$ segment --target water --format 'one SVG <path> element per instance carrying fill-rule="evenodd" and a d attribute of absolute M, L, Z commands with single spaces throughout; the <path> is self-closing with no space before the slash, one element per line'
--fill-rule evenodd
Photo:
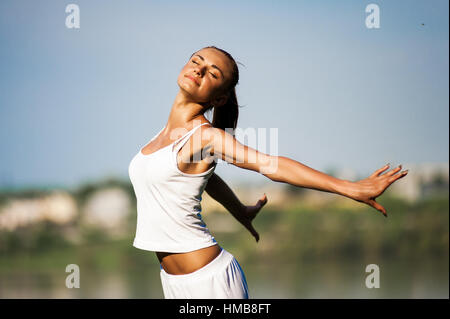
<path fill-rule="evenodd" d="M 251 298 L 388 298 L 449 298 L 449 262 L 448 197 L 441 200 L 427 201 L 411 207 L 400 201 L 392 201 L 388 203 L 391 213 L 389 219 L 380 218 L 371 211 L 340 211 L 334 208 L 278 210 L 265 210 L 254 223 L 262 239 L 256 244 L 250 234 L 229 215 L 217 213 L 203 216 L 220 245 L 236 257 L 245 273 Z M 160 268 L 155 254 L 132 247 L 132 231 L 130 237 L 114 241 L 100 236 L 84 237 L 84 243 L 74 246 L 48 245 L 60 242 L 59 237 L 45 237 L 34 246 L 15 246 L 0 256 L 0 298 L 163 298 L 159 273 Z M 77 264 L 80 268 L 80 288 L 66 288 L 67 264 Z M 368 264 L 377 264 L 380 272 L 380 288 L 366 288 L 366 279 L 370 274 L 365 271 Z M 11 243 L 29 240 L 29 244 L 36 243 L 37 234 L 27 230 L 4 242 Z"/>
<path fill-rule="evenodd" d="M 317 298 L 449 298 L 448 259 L 437 261 L 424 260 L 415 262 L 395 259 L 387 260 L 378 263 L 380 271 L 380 288 L 367 288 L 365 284 L 366 276 L 365 268 L 368 263 L 360 260 L 324 260 L 309 262 L 277 263 L 276 259 L 271 262 L 253 263 L 248 260 L 240 263 L 246 275 L 251 298 L 298 298 L 302 299 Z M 80 265 L 80 288 L 67 288 L 65 284 L 67 274 L 63 268 L 59 271 L 9 271 L 0 273 L 0 298 L 163 298 L 159 274 L 159 267 L 156 263 L 145 269 L 133 269 L 126 271 L 111 271 L 99 272 Z"/>

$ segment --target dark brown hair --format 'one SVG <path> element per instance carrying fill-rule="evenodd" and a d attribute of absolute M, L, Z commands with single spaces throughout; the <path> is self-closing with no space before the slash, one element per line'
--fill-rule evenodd
<path fill-rule="evenodd" d="M 213 46 L 207 46 L 202 49 L 210 48 L 215 49 L 221 52 L 226 56 L 227 56 L 232 63 L 232 67 L 231 78 L 227 82 L 221 94 L 228 93 L 228 98 L 224 105 L 219 106 L 217 107 L 212 105 L 206 110 L 208 111 L 214 108 L 213 112 L 213 116 L 212 125 L 223 130 L 228 129 L 227 132 L 233 135 L 236 128 L 239 114 L 239 107 L 237 100 L 236 92 L 235 88 L 238 83 L 239 79 L 239 70 L 236 62 L 230 54 L 224 50 Z M 192 57 L 195 53 L 190 56 Z"/>

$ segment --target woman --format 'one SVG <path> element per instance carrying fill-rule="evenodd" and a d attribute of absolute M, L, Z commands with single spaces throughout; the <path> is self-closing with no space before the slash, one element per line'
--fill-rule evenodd
<path fill-rule="evenodd" d="M 225 183 L 214 172 L 217 159 L 221 159 L 238 167 L 258 172 L 274 181 L 339 194 L 369 205 L 380 211 L 387 217 L 385 208 L 375 201 L 391 183 L 406 175 L 407 171 L 399 173 L 401 166 L 382 175 L 388 165 L 377 170 L 368 178 L 355 182 L 338 179 L 313 169 L 287 157 L 267 155 L 240 143 L 233 136 L 238 117 L 238 106 L 235 89 L 239 76 L 238 66 L 230 53 L 210 45 L 193 54 L 178 76 L 178 91 L 165 127 L 142 148 L 130 163 L 129 174 L 137 199 L 137 222 L 136 235 L 133 245 L 138 248 L 155 252 L 161 264 L 161 279 L 165 298 L 248 298 L 248 289 L 244 273 L 235 258 L 218 245 L 200 216 L 202 191 L 206 190 L 212 197 L 226 207 L 258 240 L 259 236 L 250 223 L 267 200 L 265 196 L 254 206 L 243 206 Z M 214 109 L 212 124 L 204 116 L 204 112 Z"/>

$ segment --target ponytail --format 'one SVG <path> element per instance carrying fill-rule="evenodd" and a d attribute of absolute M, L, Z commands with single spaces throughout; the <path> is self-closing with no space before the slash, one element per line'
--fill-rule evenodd
<path fill-rule="evenodd" d="M 214 108 L 213 115 L 212 123 L 213 127 L 219 128 L 226 131 L 234 136 L 235 130 L 237 126 L 238 119 L 239 113 L 239 106 L 237 101 L 236 90 L 235 88 L 238 83 L 239 79 L 239 70 L 235 61 L 233 57 L 226 51 L 221 49 L 214 46 L 208 46 L 207 48 L 212 48 L 217 50 L 221 52 L 227 56 L 232 63 L 233 67 L 231 78 L 228 83 L 227 89 L 224 90 L 224 92 L 228 92 L 228 98 L 225 104 L 218 106 L 210 106 Z"/>

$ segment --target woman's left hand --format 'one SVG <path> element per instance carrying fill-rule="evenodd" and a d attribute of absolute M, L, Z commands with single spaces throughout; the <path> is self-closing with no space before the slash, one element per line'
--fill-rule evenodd
<path fill-rule="evenodd" d="M 260 241 L 259 240 L 259 235 L 257 231 L 253 228 L 252 222 L 253 220 L 262 208 L 267 202 L 267 197 L 265 193 L 257 202 L 255 205 L 251 206 L 244 206 L 244 210 L 242 214 L 240 214 L 239 222 L 245 226 L 255 238 L 256 242 Z"/>
<path fill-rule="evenodd" d="M 401 169 L 402 166 L 400 165 L 396 168 L 382 175 L 381 175 L 385 170 L 389 168 L 389 163 L 383 167 L 377 170 L 371 175 L 367 178 L 353 183 L 352 191 L 349 197 L 357 201 L 368 204 L 370 206 L 382 212 L 385 217 L 387 217 L 387 213 L 385 208 L 383 206 L 376 202 L 376 198 L 382 194 L 390 185 L 399 179 L 407 175 L 408 170 L 401 172 L 397 174 Z"/>

